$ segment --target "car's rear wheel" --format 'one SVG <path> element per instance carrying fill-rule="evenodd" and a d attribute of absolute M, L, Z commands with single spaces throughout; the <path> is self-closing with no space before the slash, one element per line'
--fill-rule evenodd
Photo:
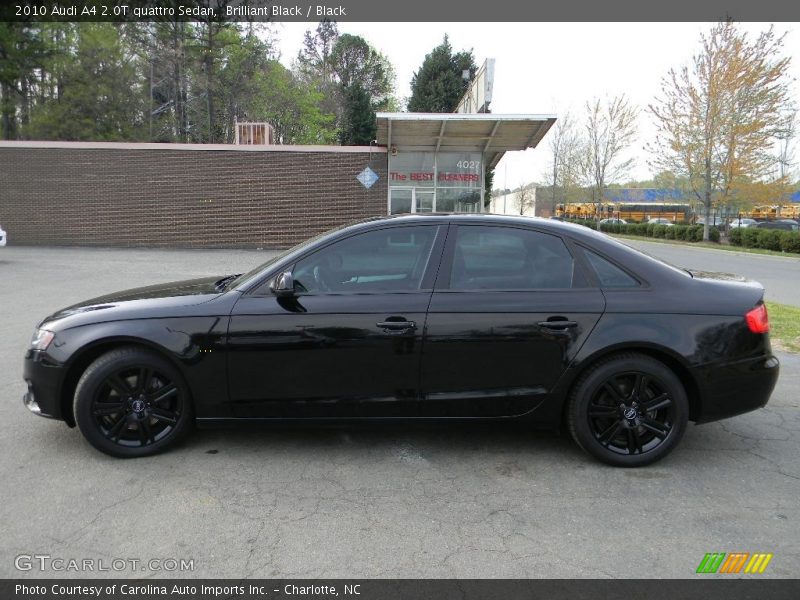
<path fill-rule="evenodd" d="M 582 375 L 574 387 L 569 399 L 567 419 L 570 431 L 575 441 L 587 452 L 602 461 L 615 466 L 628 467 L 644 466 L 661 459 L 676 447 L 684 433 L 688 420 L 689 407 L 685 389 L 674 372 L 660 361 L 645 355 L 631 353 L 617 355 L 599 362 Z"/>
<path fill-rule="evenodd" d="M 117 457 L 137 457 L 155 454 L 176 443 L 188 433 L 193 421 L 192 406 L 187 387 L 179 373 L 170 363 L 158 355 L 141 348 L 128 347 L 117 349 L 101 356 L 90 365 L 79 380 L 74 397 L 74 416 L 80 431 L 95 448 Z"/>

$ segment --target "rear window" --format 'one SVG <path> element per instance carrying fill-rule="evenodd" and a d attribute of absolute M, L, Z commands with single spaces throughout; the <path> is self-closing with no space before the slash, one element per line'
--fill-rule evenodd
<path fill-rule="evenodd" d="M 599 255 L 589 250 L 584 250 L 584 253 L 598 278 L 601 287 L 610 288 L 622 288 L 637 287 L 640 283 L 623 270 Z"/>

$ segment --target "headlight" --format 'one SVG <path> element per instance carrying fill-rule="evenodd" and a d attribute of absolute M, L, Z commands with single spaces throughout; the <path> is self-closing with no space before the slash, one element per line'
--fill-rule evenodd
<path fill-rule="evenodd" d="M 31 342 L 31 347 L 36 350 L 46 350 L 55 337 L 55 333 L 42 329 L 37 329 L 34 333 Z"/>

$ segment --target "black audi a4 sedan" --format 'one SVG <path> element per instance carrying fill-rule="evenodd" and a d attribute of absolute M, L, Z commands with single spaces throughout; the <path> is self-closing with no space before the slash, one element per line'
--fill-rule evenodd
<path fill-rule="evenodd" d="M 76 425 L 95 448 L 120 458 L 151 455 L 179 442 L 193 427 L 269 420 L 354 421 L 401 419 L 525 420 L 532 425 L 566 429 L 583 450 L 608 464 L 627 467 L 646 465 L 666 456 L 679 442 L 689 421 L 704 423 L 764 407 L 778 378 L 779 362 L 771 353 L 761 285 L 677 269 L 590 229 L 556 221 L 524 217 L 432 214 L 375 219 L 327 233 L 287 251 L 248 273 L 158 285 L 115 293 L 63 309 L 40 322 L 24 360 L 25 404 L 32 412 Z"/>

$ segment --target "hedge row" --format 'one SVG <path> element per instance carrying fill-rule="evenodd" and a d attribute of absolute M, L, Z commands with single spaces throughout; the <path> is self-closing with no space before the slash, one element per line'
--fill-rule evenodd
<path fill-rule="evenodd" d="M 731 230 L 729 234 L 729 240 L 731 245 L 780 251 L 795 253 L 800 253 L 800 232 L 788 231 L 771 229 L 749 228 L 737 228 Z"/>
<path fill-rule="evenodd" d="M 612 233 L 657 238 L 682 240 L 692 242 L 703 241 L 703 225 L 676 225 L 670 226 L 662 224 L 646 223 L 634 223 L 622 224 L 606 223 L 600 225 L 600 230 L 607 233 Z M 594 220 L 570 219 L 570 221 L 596 230 L 598 224 Z M 710 241 L 719 242 L 720 238 L 720 231 L 714 227 L 709 232 Z"/>

